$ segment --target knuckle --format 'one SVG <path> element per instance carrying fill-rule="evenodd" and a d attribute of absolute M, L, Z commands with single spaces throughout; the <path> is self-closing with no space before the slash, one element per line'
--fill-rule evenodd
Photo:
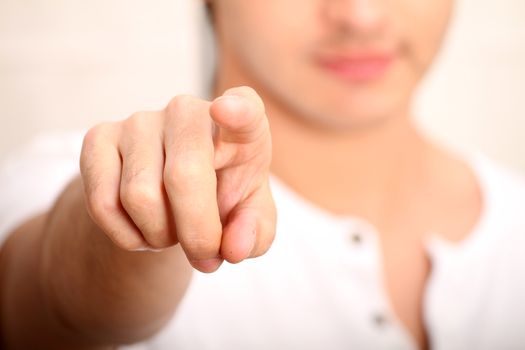
<path fill-rule="evenodd" d="M 176 160 L 165 170 L 164 177 L 164 181 L 167 186 L 175 190 L 183 190 L 183 189 L 193 185 L 199 183 L 207 171 L 207 167 L 204 162 L 200 161 L 200 160 L 188 157 L 181 158 Z"/>
<path fill-rule="evenodd" d="M 143 213 L 157 204 L 160 199 L 160 192 L 152 186 L 145 184 L 142 182 L 131 179 L 122 187 L 121 194 L 121 201 L 125 209 L 133 213 Z"/>
<path fill-rule="evenodd" d="M 119 144 L 123 152 L 125 152 L 124 156 L 130 156 L 140 150 L 140 146 L 149 145 L 162 139 L 162 118 L 163 114 L 159 112 L 137 112 L 132 115 L 122 122 L 121 127 L 122 130 L 119 139 Z"/>
<path fill-rule="evenodd" d="M 83 139 L 81 152 L 80 157 L 80 169 L 82 173 L 90 170 L 97 155 L 101 153 L 101 148 L 110 143 L 113 133 L 115 129 L 115 123 L 102 123 L 95 126 L 88 130 Z"/>
<path fill-rule="evenodd" d="M 112 200 L 107 197 L 94 193 L 87 196 L 86 204 L 88 212 L 96 224 L 105 231 L 106 231 L 104 223 L 106 222 L 109 217 L 113 216 L 118 214 L 119 210 L 118 204 L 113 200 Z"/>
<path fill-rule="evenodd" d="M 155 249 L 163 249 L 171 246 L 175 244 L 176 240 L 171 236 L 169 230 L 166 228 L 151 228 L 144 233 L 144 237 L 149 246 Z"/>
<path fill-rule="evenodd" d="M 198 159 L 193 157 L 181 157 L 174 165 L 174 169 L 175 174 L 183 177 L 192 178 L 200 175 L 204 173 L 206 167 L 204 162 Z"/>
<path fill-rule="evenodd" d="M 190 260 L 199 260 L 206 259 L 218 256 L 220 245 L 213 241 L 213 240 L 198 236 L 193 237 L 180 240 L 184 250 L 185 250 L 186 254 Z"/>
<path fill-rule="evenodd" d="M 151 125 L 151 122 L 153 117 L 152 113 L 139 111 L 133 114 L 124 121 L 124 126 L 126 130 L 126 133 L 130 132 L 134 133 L 138 132 L 142 132 Z"/>
<path fill-rule="evenodd" d="M 120 248 L 127 251 L 132 251 L 143 250 L 146 248 L 141 240 L 133 236 L 123 235 L 125 234 L 122 234 L 118 235 L 114 235 L 110 237 L 110 238 L 115 245 Z"/>
<path fill-rule="evenodd" d="M 84 137 L 84 145 L 92 145 L 96 144 L 98 140 L 102 137 L 104 137 L 107 133 L 112 127 L 112 123 L 100 123 L 89 129 L 85 136 Z"/>
<path fill-rule="evenodd" d="M 117 201 L 107 196 L 103 196 L 98 194 L 94 194 L 86 198 L 86 208 L 92 220 L 115 245 L 121 249 L 130 251 L 142 249 L 144 248 L 144 243 L 141 237 L 137 237 L 134 232 L 124 231 L 118 230 L 111 224 L 113 219 L 122 214 L 122 209 Z"/>
<path fill-rule="evenodd" d="M 196 98 L 189 95 L 178 95 L 171 99 L 166 108 L 167 115 L 176 116 L 183 116 L 188 109 L 196 100 Z"/>
<path fill-rule="evenodd" d="M 149 187 L 148 183 L 149 184 L 155 183 L 155 174 L 150 164 L 144 164 L 144 161 L 140 159 L 136 159 L 136 155 L 137 151 L 132 152 L 126 154 L 129 165 L 123 170 L 122 175 L 122 182 L 121 186 L 126 188 L 145 187 Z M 142 190 L 141 188 L 136 190 Z"/>

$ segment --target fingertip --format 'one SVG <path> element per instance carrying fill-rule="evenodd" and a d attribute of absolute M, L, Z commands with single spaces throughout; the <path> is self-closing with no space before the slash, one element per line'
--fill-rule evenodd
<path fill-rule="evenodd" d="M 227 90 L 223 93 L 223 96 L 237 96 L 246 98 L 254 102 L 261 107 L 264 108 L 264 105 L 262 99 L 254 89 L 248 86 L 241 86 L 237 87 L 234 87 Z"/>
<path fill-rule="evenodd" d="M 230 223 L 225 229 L 221 246 L 221 254 L 224 259 L 230 263 L 235 264 L 242 261 L 250 256 L 255 246 L 257 232 L 256 231 L 255 226 L 256 225 L 245 219 L 238 218 Z"/>
<path fill-rule="evenodd" d="M 250 138 L 253 132 L 259 130 L 258 128 L 264 126 L 265 114 L 264 104 L 260 98 L 253 89 L 241 87 L 228 90 L 221 96 L 217 98 L 211 103 L 209 112 L 213 120 L 221 127 L 239 134 L 238 136 L 245 135 L 241 138 L 247 137 Z"/>
<path fill-rule="evenodd" d="M 201 272 L 206 273 L 212 273 L 218 270 L 218 268 L 222 265 L 223 261 L 223 259 L 219 258 L 210 258 L 212 259 L 196 260 L 190 260 L 190 264 L 196 269 Z"/>
<path fill-rule="evenodd" d="M 233 129 L 237 127 L 242 118 L 246 118 L 249 109 L 245 101 L 241 97 L 234 95 L 223 95 L 213 101 L 210 107 L 210 114 L 214 120 L 216 122 L 221 126 L 229 129 Z"/>

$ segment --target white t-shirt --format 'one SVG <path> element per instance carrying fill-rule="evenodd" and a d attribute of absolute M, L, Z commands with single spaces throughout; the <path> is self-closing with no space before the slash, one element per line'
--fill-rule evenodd
<path fill-rule="evenodd" d="M 274 177 L 272 187 L 279 215 L 276 239 L 270 251 L 262 257 L 234 265 L 225 264 L 214 274 L 195 273 L 189 288 L 173 319 L 160 333 L 150 340 L 124 349 L 229 349 L 417 349 L 416 343 L 392 311 L 383 285 L 381 256 L 377 233 L 372 225 L 355 217 L 337 217 L 305 201 Z M 483 213 L 475 229 L 461 243 L 450 243 L 435 235 L 429 235 L 425 244 L 433 266 L 425 292 L 423 310 L 426 327 L 432 349 L 525 349 L 525 180 L 479 155 L 468 159 L 482 188 L 484 203 Z M 0 234 L 4 235 L 10 229 L 36 211 L 46 209 L 71 177 L 76 173 L 82 134 L 52 134 L 38 138 L 31 146 L 9 158 L 0 169 Z"/>

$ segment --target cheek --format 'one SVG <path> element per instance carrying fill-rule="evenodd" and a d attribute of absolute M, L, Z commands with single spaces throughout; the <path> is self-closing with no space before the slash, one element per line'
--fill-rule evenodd
<path fill-rule="evenodd" d="M 450 19 L 452 8 L 452 1 L 446 0 L 433 0 L 424 2 L 413 0 L 405 0 L 406 4 L 404 8 L 409 9 L 400 17 L 399 22 L 404 24 L 402 31 L 405 35 L 405 40 L 406 48 L 412 56 L 417 68 L 423 73 L 428 68 L 441 45 Z"/>
<path fill-rule="evenodd" d="M 292 43 L 299 40 L 303 36 L 307 34 L 308 27 L 312 24 L 313 16 L 315 9 L 311 1 L 297 0 L 248 0 L 227 0 L 216 2 L 219 7 L 219 14 L 221 25 L 225 38 L 236 38 L 236 45 L 242 45 L 251 41 L 256 41 L 263 45 L 268 45 L 277 46 L 279 42 L 288 41 Z"/>
<path fill-rule="evenodd" d="M 248 65 L 249 71 L 256 73 L 265 80 L 261 75 L 277 79 L 283 78 L 287 76 L 296 76 L 308 68 L 307 61 L 309 43 L 315 35 L 311 29 L 313 26 L 304 25 L 304 23 L 311 23 L 311 21 L 299 19 L 290 22 L 290 16 L 282 18 L 278 17 L 273 20 L 258 20 L 265 25 L 251 25 L 248 23 L 239 27 L 237 31 L 234 45 L 241 62 Z"/>
<path fill-rule="evenodd" d="M 319 0 L 235 0 L 216 1 L 222 10 L 220 16 L 222 20 L 226 38 L 237 37 L 236 45 L 241 46 L 253 41 L 257 42 L 252 46 L 280 50 L 272 54 L 277 54 L 281 51 L 288 50 L 288 47 L 299 46 L 301 42 L 315 39 L 312 32 L 319 26 Z"/>

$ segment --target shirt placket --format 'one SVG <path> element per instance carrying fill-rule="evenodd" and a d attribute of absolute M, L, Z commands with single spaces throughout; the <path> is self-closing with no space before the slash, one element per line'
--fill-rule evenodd
<path fill-rule="evenodd" d="M 395 315 L 389 301 L 384 284 L 382 257 L 378 233 L 374 226 L 363 220 L 351 218 L 342 225 L 341 235 L 345 252 L 343 263 L 348 271 L 351 279 L 355 279 L 355 283 L 360 286 L 363 299 L 358 301 L 361 305 L 363 322 L 375 339 L 381 348 L 390 349 L 417 349 L 415 342 Z"/>

